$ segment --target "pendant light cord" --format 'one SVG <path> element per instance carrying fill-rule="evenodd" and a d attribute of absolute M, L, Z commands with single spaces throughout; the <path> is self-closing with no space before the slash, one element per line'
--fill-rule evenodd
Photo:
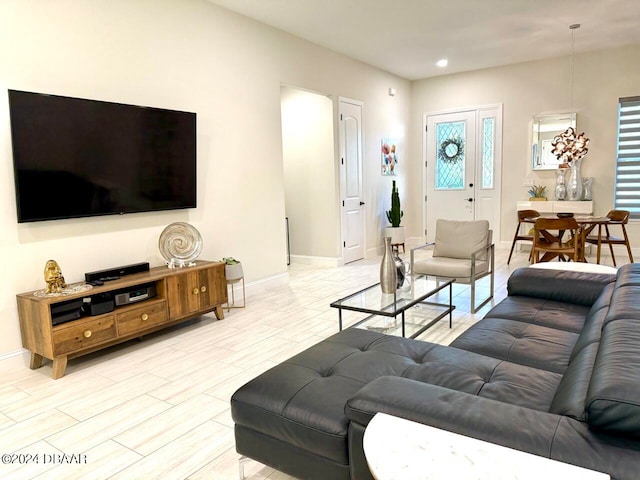
<path fill-rule="evenodd" d="M 569 26 L 571 33 L 571 63 L 570 86 L 570 110 L 573 111 L 574 84 L 574 78 L 575 56 L 575 30 L 580 28 L 580 24 L 573 24 Z"/>

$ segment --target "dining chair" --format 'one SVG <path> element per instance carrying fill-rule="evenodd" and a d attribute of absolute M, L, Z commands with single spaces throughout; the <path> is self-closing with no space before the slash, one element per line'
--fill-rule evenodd
<path fill-rule="evenodd" d="M 567 256 L 574 261 L 578 261 L 580 257 L 581 239 L 581 231 L 579 226 L 574 218 L 537 218 L 534 225 L 533 246 L 531 260 L 532 265 L 541 261 L 548 261 L 558 256 L 560 260 L 565 260 Z M 568 231 L 570 236 L 565 242 L 563 239 L 564 235 Z M 539 257 L 542 252 L 543 256 Z"/>
<path fill-rule="evenodd" d="M 586 237 L 585 242 L 591 244 L 598 245 L 596 262 L 600 264 L 601 250 L 600 246 L 608 243 L 614 267 L 617 266 L 613 248 L 613 245 L 625 245 L 626 247 L 630 262 L 633 263 L 633 257 L 625 225 L 628 223 L 630 212 L 625 210 L 610 210 L 607 215 L 609 222 L 604 224 L 605 236 L 602 235 L 602 225 L 598 224 L 598 234 Z M 612 224 L 621 226 L 622 238 L 611 235 L 609 228 Z"/>
<path fill-rule="evenodd" d="M 431 275 L 437 278 L 455 279 L 457 283 L 470 284 L 471 288 L 470 309 L 473 314 L 493 298 L 494 290 L 494 245 L 492 241 L 492 231 L 489 227 L 489 222 L 485 220 L 469 221 L 461 221 L 438 219 L 436 222 L 435 241 L 412 249 L 410 253 L 411 262 L 410 267 L 411 275 Z M 476 305 L 476 280 L 490 275 L 490 287 L 489 296 Z M 415 255 L 427 247 L 432 247 L 432 253 L 431 257 L 424 255 Z"/>
<path fill-rule="evenodd" d="M 540 213 L 535 210 L 517 210 L 518 223 L 515 232 L 510 252 L 508 259 L 507 264 L 509 264 L 517 241 L 526 241 L 533 242 L 533 236 L 529 234 L 530 228 L 528 228 L 526 234 L 520 234 L 521 229 L 521 225 L 526 218 L 532 218 L 539 217 Z M 529 256 L 529 260 L 531 260 L 532 250 Z"/>

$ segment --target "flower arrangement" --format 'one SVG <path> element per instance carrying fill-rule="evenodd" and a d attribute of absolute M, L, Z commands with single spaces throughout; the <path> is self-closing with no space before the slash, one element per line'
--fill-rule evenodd
<path fill-rule="evenodd" d="M 553 148 L 551 152 L 554 155 L 563 163 L 569 164 L 575 160 L 579 160 L 588 153 L 588 145 L 590 140 L 586 137 L 584 132 L 577 135 L 575 130 L 571 127 L 570 127 L 561 134 L 553 138 L 552 145 Z"/>
<path fill-rule="evenodd" d="M 531 198 L 546 198 L 546 186 L 538 185 L 533 185 L 529 190 L 528 192 Z"/>

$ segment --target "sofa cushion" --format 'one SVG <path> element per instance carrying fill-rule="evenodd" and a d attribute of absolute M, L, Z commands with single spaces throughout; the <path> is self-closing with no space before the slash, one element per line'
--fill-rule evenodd
<path fill-rule="evenodd" d="M 590 307 L 595 302 L 606 285 L 616 280 L 616 276 L 609 274 L 597 274 L 566 271 L 537 269 L 525 267 L 515 270 L 509 278 L 507 284 L 508 296 L 524 296 L 586 306 Z"/>
<path fill-rule="evenodd" d="M 471 261 L 467 259 L 450 258 L 442 257 L 433 257 L 421 261 L 417 260 L 414 262 L 413 269 L 414 273 L 430 275 L 438 277 L 443 277 L 460 279 L 460 281 L 468 281 L 471 276 Z M 488 261 L 476 261 L 476 275 L 488 271 Z"/>
<path fill-rule="evenodd" d="M 601 333 L 604 321 L 609 311 L 615 284 L 607 285 L 598 299 L 591 308 L 587 316 L 578 341 L 571 356 L 575 356 L 580 350 L 588 345 L 595 343 L 599 343 L 601 338 Z"/>
<path fill-rule="evenodd" d="M 428 352 L 420 361 L 406 370 L 402 377 L 507 403 L 544 411 L 548 411 L 555 392 L 561 379 L 561 375 L 554 373 L 504 361 L 471 352 L 444 346 L 437 346 Z"/>
<path fill-rule="evenodd" d="M 572 417 L 581 421 L 586 421 L 586 411 L 585 404 L 590 380 L 593 370 L 593 366 L 598 350 L 598 346 L 595 342 L 579 350 L 577 355 L 572 358 L 568 367 L 564 374 L 553 399 L 549 412 Z"/>
<path fill-rule="evenodd" d="M 591 426 L 640 438 L 640 363 L 638 359 L 640 348 L 640 318 L 628 319 L 617 318 L 604 326 L 586 400 L 587 421 Z"/>
<path fill-rule="evenodd" d="M 604 288 L 600 296 L 592 306 L 586 318 L 581 332 L 572 352 L 569 365 L 558 388 L 551 406 L 550 412 L 571 417 L 581 421 L 586 421 L 586 398 L 601 337 L 602 325 L 607 314 L 615 285 L 611 283 Z"/>
<path fill-rule="evenodd" d="M 491 318 L 486 318 L 471 327 L 454 341 L 451 346 L 515 363 L 540 369 L 562 374 L 568 366 L 571 353 L 578 338 L 578 334 L 561 330 L 526 323 L 509 319 Z"/>
<path fill-rule="evenodd" d="M 616 288 L 612 295 L 610 308 L 605 319 L 605 324 L 621 319 L 640 318 L 640 303 L 638 300 L 640 297 L 640 285 L 627 284 L 621 285 L 616 281 Z"/>
<path fill-rule="evenodd" d="M 577 333 L 582 330 L 586 315 L 590 311 L 589 307 L 544 299 L 519 296 L 509 296 L 488 312 L 485 318 L 499 318 L 512 320 Z"/>

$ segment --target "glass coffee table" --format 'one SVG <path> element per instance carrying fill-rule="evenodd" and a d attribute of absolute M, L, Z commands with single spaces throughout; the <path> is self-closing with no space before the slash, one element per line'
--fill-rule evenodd
<path fill-rule="evenodd" d="M 411 324 L 419 329 L 409 337 L 415 338 L 427 329 L 446 316 L 449 315 L 449 327 L 452 327 L 452 313 L 455 307 L 452 303 L 452 285 L 454 280 L 437 280 L 433 277 L 423 276 L 411 276 L 411 287 L 405 291 L 398 290 L 393 294 L 383 294 L 379 283 L 373 285 L 333 302 L 330 306 L 338 309 L 339 319 L 339 330 L 343 329 L 343 310 L 365 313 L 369 315 L 358 321 L 348 328 L 356 327 L 366 322 L 375 323 L 376 317 L 390 317 L 394 319 L 391 325 L 384 324 L 380 327 L 368 326 L 370 330 L 383 331 L 397 329 L 397 317 L 401 315 L 401 324 L 402 336 L 406 337 L 406 325 L 405 312 L 414 307 L 424 310 L 427 316 L 418 323 Z M 446 294 L 448 289 L 448 302 L 426 301 L 434 296 L 438 300 Z"/>

